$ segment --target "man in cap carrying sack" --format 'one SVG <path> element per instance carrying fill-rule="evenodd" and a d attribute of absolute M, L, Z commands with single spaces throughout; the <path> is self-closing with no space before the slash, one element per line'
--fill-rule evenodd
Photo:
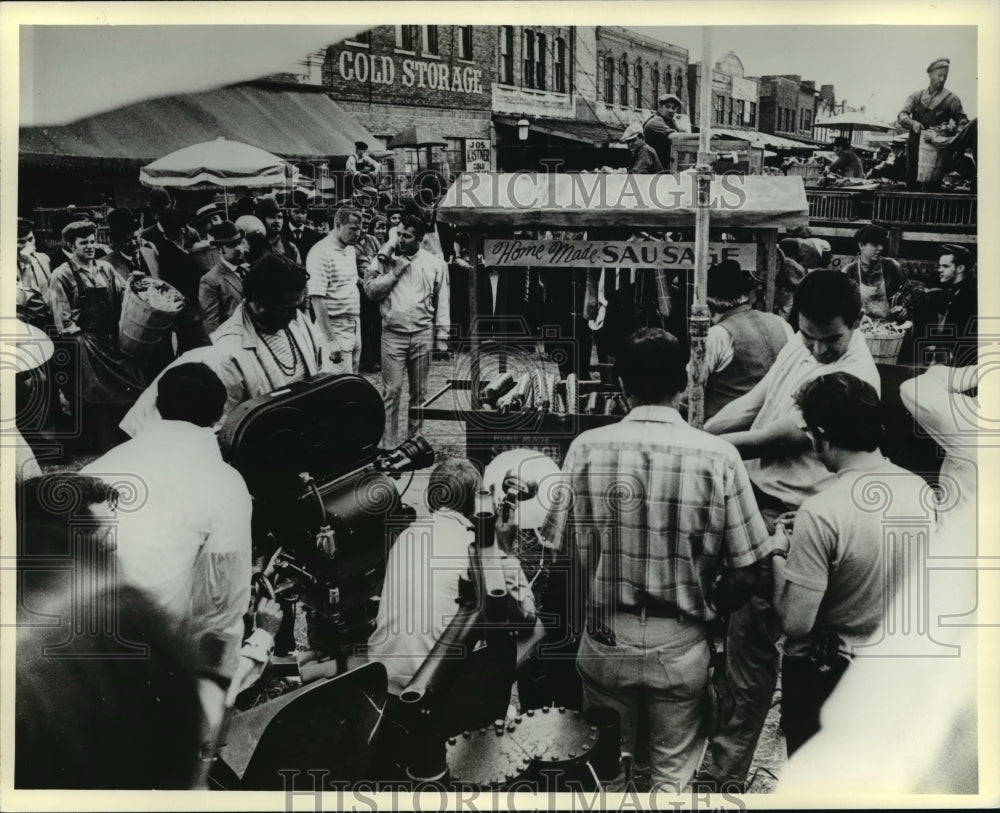
<path fill-rule="evenodd" d="M 632 153 L 633 162 L 629 172 L 633 174 L 652 174 L 663 171 L 663 167 L 657 154 L 650 146 L 645 143 L 641 127 L 637 124 L 632 124 L 626 129 L 621 138 Z"/>
<path fill-rule="evenodd" d="M 199 302 L 203 323 L 209 336 L 226 320 L 231 316 L 243 299 L 243 280 L 249 268 L 247 258 L 249 247 L 244 232 L 227 219 L 211 227 L 210 238 L 221 254 L 220 259 L 200 281 Z"/>
<path fill-rule="evenodd" d="M 76 370 L 84 432 L 100 451 L 106 451 L 124 439 L 116 426 L 145 386 L 139 363 L 123 354 L 119 345 L 119 324 L 126 285 L 107 261 L 95 259 L 96 227 L 91 221 L 71 222 L 62 230 L 64 249 L 69 253 L 68 260 L 54 271 L 46 296 L 57 329 L 62 339 L 72 342 L 78 358 Z"/>
<path fill-rule="evenodd" d="M 928 67 L 929 87 L 913 92 L 905 102 L 897 120 L 899 125 L 908 130 L 906 180 L 909 188 L 914 188 L 917 182 L 918 159 L 922 130 L 937 129 L 942 136 L 953 136 L 946 146 L 940 146 L 948 151 L 952 163 L 959 163 L 967 148 L 971 148 L 975 157 L 977 146 L 977 120 L 970 121 L 964 112 L 960 98 L 944 87 L 949 71 L 951 61 L 947 58 L 937 58 Z M 971 180 L 975 183 L 975 172 Z M 949 169 L 946 162 L 945 173 Z"/>
<path fill-rule="evenodd" d="M 671 133 L 685 131 L 674 117 L 682 111 L 682 102 L 677 96 L 671 93 L 664 93 L 657 99 L 657 110 L 643 125 L 642 131 L 646 143 L 655 150 L 663 168 L 669 171 L 670 167 L 670 144 L 669 137 Z"/>

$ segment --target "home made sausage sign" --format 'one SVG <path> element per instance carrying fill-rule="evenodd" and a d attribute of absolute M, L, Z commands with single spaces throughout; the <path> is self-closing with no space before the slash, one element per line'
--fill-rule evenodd
<path fill-rule="evenodd" d="M 659 268 L 673 270 L 692 270 L 695 263 L 695 247 L 694 242 L 550 240 L 488 239 L 484 241 L 485 266 L 502 267 L 599 268 L 604 267 L 629 268 Z M 756 268 L 756 245 L 752 243 L 710 243 L 710 263 L 715 264 L 728 259 L 737 261 L 743 269 L 752 270 Z"/>

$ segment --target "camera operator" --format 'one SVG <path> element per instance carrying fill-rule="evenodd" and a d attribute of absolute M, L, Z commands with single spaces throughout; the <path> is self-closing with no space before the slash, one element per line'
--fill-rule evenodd
<path fill-rule="evenodd" d="M 422 524 L 409 528 L 400 535 L 389 553 L 376 627 L 368 642 L 368 659 L 383 663 L 389 675 L 389 691 L 397 695 L 402 692 L 459 610 L 460 580 L 471 580 L 470 547 L 476 542 L 472 521 L 476 494 L 483 485 L 479 473 L 466 458 L 452 458 L 437 465 L 431 474 L 426 497 L 431 512 L 429 528 Z M 517 530 L 513 524 L 498 520 L 497 536 L 508 594 L 508 617 L 513 621 L 533 622 L 536 614 L 533 595 L 517 559 L 503 552 Z"/>

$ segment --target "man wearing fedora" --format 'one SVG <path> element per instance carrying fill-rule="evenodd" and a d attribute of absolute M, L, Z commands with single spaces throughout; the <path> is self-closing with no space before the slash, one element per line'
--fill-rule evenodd
<path fill-rule="evenodd" d="M 790 324 L 778 315 L 755 310 L 751 307 L 750 298 L 756 283 L 753 277 L 734 260 L 726 260 L 709 268 L 708 275 L 707 300 L 712 322 L 706 339 L 705 354 L 706 381 L 704 395 L 704 418 L 709 420 L 726 404 L 751 390 L 764 376 L 773 364 L 779 352 L 794 335 Z"/>
<path fill-rule="evenodd" d="M 284 215 L 277 200 L 273 197 L 265 197 L 258 200 L 255 209 L 255 214 L 264 224 L 270 252 L 281 255 L 300 265 L 304 264 L 304 260 L 295 244 L 284 235 Z"/>
<path fill-rule="evenodd" d="M 147 275 L 159 278 L 159 266 L 155 250 L 147 245 L 141 245 L 138 235 L 140 224 L 139 220 L 129 208 L 121 207 L 108 212 L 107 220 L 112 251 L 104 258 L 114 269 L 123 282 L 127 282 L 128 278 L 135 273 Z"/>
<path fill-rule="evenodd" d="M 224 220 L 210 228 L 210 239 L 221 255 L 219 260 L 201 279 L 199 289 L 199 303 L 206 332 L 210 335 L 225 321 L 229 318 L 243 300 L 243 281 L 248 268 L 247 257 L 249 246 L 244 232 L 228 220 Z"/>
<path fill-rule="evenodd" d="M 642 131 L 645 142 L 655 151 L 664 169 L 670 171 L 670 144 L 669 137 L 671 133 L 684 131 L 674 117 L 682 111 L 682 102 L 674 93 L 664 93 L 658 98 L 656 112 L 643 124 Z"/>

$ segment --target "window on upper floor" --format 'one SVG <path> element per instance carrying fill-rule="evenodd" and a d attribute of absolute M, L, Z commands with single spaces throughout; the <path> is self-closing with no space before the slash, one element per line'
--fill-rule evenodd
<path fill-rule="evenodd" d="M 659 81 L 660 77 L 658 65 L 654 65 L 652 69 L 651 80 L 651 96 L 650 107 L 655 109 L 659 95 Z"/>
<path fill-rule="evenodd" d="M 525 30 L 523 33 L 522 46 L 523 68 L 523 74 L 522 79 L 524 87 L 529 88 L 535 88 L 535 33 L 531 30 Z"/>
<path fill-rule="evenodd" d="M 561 93 L 566 93 L 566 74 L 567 58 L 566 43 L 564 38 L 560 37 L 555 40 L 553 76 L 554 91 Z"/>
<path fill-rule="evenodd" d="M 614 71 L 615 65 L 613 57 L 609 56 L 605 60 L 604 95 L 604 100 L 606 104 L 613 104 L 614 100 Z"/>
<path fill-rule="evenodd" d="M 643 69 L 641 64 L 636 64 L 634 71 L 634 108 L 640 108 L 643 106 L 643 102 L 642 98 L 643 94 Z"/>
<path fill-rule="evenodd" d="M 434 25 L 422 25 L 423 33 L 423 53 L 431 55 L 440 55 L 438 32 L 438 26 Z"/>
<path fill-rule="evenodd" d="M 509 85 L 513 84 L 513 62 L 514 30 L 513 26 L 502 26 L 500 32 L 500 83 Z"/>
<path fill-rule="evenodd" d="M 713 123 L 721 125 L 724 121 L 725 99 L 724 97 L 718 94 L 713 94 Z"/>
<path fill-rule="evenodd" d="M 740 125 L 747 125 L 746 116 L 746 104 L 745 100 L 736 100 L 736 123 Z"/>
<path fill-rule="evenodd" d="M 619 93 L 619 104 L 623 106 L 628 106 L 628 66 L 626 57 L 623 55 L 620 60 L 619 67 L 619 80 L 620 84 Z"/>
<path fill-rule="evenodd" d="M 473 58 L 473 25 L 458 26 L 458 39 L 459 49 L 458 58 L 471 61 Z"/>
<path fill-rule="evenodd" d="M 536 51 L 537 55 L 536 64 L 536 88 L 543 90 L 547 88 L 547 39 L 545 34 L 538 34 L 536 37 Z"/>
<path fill-rule="evenodd" d="M 748 123 L 751 128 L 756 128 L 757 124 L 757 103 L 752 101 L 749 104 L 749 118 Z"/>
<path fill-rule="evenodd" d="M 406 25 L 395 26 L 395 44 L 398 49 L 409 51 L 415 51 L 415 45 L 414 26 Z"/>
<path fill-rule="evenodd" d="M 674 92 L 679 98 L 683 99 L 683 92 L 684 88 L 683 84 L 682 69 L 678 68 L 675 80 L 675 88 Z"/>

